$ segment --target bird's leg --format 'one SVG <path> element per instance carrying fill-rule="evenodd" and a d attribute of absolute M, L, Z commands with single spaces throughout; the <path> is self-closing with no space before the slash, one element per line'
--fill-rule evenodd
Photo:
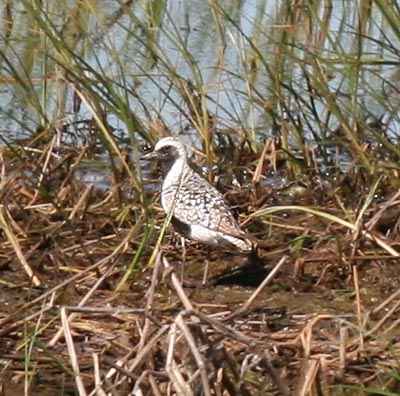
<path fill-rule="evenodd" d="M 181 281 L 183 284 L 185 268 L 186 264 L 186 246 L 185 239 L 182 235 L 180 238 L 181 239 L 182 253 L 182 260 L 181 277 Z"/>
<path fill-rule="evenodd" d="M 205 261 L 205 266 L 203 275 L 202 284 L 203 286 L 206 285 L 207 281 L 208 270 L 209 264 L 209 260 L 208 257 Z"/>
<path fill-rule="evenodd" d="M 208 268 L 209 270 L 209 264 L 211 253 L 210 249 L 207 246 L 207 251 L 204 270 L 202 282 L 203 287 L 207 282 Z"/>

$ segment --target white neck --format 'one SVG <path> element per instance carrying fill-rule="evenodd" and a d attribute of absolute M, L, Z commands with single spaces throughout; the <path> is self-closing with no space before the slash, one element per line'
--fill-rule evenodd
<path fill-rule="evenodd" d="M 179 157 L 174 163 L 166 175 L 163 184 L 163 189 L 168 188 L 173 185 L 180 185 L 183 174 L 184 175 L 185 171 L 188 166 L 187 161 L 185 157 Z"/>

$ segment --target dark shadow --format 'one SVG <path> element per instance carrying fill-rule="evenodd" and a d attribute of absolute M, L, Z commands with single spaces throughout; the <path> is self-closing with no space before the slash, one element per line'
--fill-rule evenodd
<path fill-rule="evenodd" d="M 235 285 L 255 287 L 261 283 L 270 272 L 270 266 L 267 260 L 261 258 L 255 253 L 251 253 L 248 257 L 247 263 L 240 267 L 236 268 L 215 276 L 211 278 L 207 281 L 207 285 Z"/>

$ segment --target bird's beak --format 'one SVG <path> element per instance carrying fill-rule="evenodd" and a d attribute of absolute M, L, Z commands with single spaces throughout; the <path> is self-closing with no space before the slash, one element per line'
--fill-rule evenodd
<path fill-rule="evenodd" d="M 143 156 L 142 155 L 142 159 L 148 160 L 155 159 L 159 157 L 159 154 L 155 151 L 148 153 Z"/>

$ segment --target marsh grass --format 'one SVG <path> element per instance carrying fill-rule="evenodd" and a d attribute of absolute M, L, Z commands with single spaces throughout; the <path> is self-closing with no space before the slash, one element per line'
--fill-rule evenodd
<path fill-rule="evenodd" d="M 393 70 L 399 65 L 400 13 L 397 3 L 385 0 L 343 1 L 254 2 L 254 9 L 245 2 L 215 1 L 190 6 L 184 2 L 146 1 L 129 2 L 69 1 L 21 1 L 0 6 L 0 83 L 6 98 L 0 110 L 3 119 L 0 223 L 2 243 L 0 248 L 1 298 L 4 303 L 0 313 L 1 389 L 9 395 L 14 383 L 23 384 L 22 394 L 168 394 L 243 395 L 264 394 L 296 395 L 395 394 L 399 387 L 399 294 L 398 290 L 399 182 L 399 74 Z M 183 261 L 169 233 L 169 219 L 162 216 L 154 197 L 150 172 L 141 161 L 141 145 L 171 134 L 181 136 L 194 147 L 196 167 L 225 193 L 252 233 L 260 240 L 262 265 L 269 269 L 268 259 L 279 264 L 250 296 L 245 290 L 201 287 L 189 292 L 183 288 L 174 271 Z M 101 164 L 107 190 L 79 179 L 79 171 Z M 204 262 L 205 252 L 187 246 L 187 263 L 195 266 Z M 214 253 L 213 274 L 217 276 L 225 257 Z"/>

